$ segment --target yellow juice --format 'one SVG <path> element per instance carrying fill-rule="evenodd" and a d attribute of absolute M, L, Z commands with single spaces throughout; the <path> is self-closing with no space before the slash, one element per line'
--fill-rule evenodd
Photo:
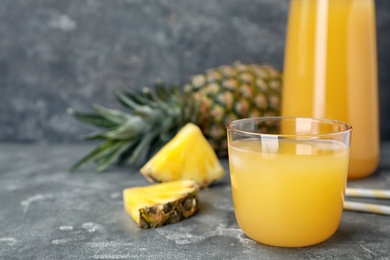
<path fill-rule="evenodd" d="M 377 67 L 375 25 L 375 12 L 373 0 L 291 0 L 286 48 L 284 71 L 284 81 L 282 111 L 282 116 L 303 116 L 332 119 L 342 121 L 352 125 L 353 131 L 349 172 L 349 179 L 358 178 L 370 175 L 377 167 L 379 160 L 379 130 L 377 80 Z"/>
<path fill-rule="evenodd" d="M 232 141 L 229 146 L 229 159 L 233 200 L 236 217 L 240 228 L 251 238 L 262 243 L 276 246 L 291 247 L 298 247 L 311 245 L 322 242 L 328 238 L 337 230 L 342 214 L 345 188 L 347 177 L 349 152 L 347 147 L 342 143 L 334 141 L 314 141 L 307 143 L 284 140 L 272 140 L 268 142 L 252 139 Z"/>

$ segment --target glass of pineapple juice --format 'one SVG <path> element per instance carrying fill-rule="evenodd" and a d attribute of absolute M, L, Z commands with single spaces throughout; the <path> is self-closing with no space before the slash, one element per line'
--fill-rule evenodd
<path fill-rule="evenodd" d="M 241 229 L 251 238 L 261 243 L 281 247 L 301 247 L 313 245 L 321 242 L 332 236 L 338 228 L 342 214 L 348 170 L 351 126 L 339 121 L 322 119 L 291 117 L 263 117 L 235 120 L 227 125 L 228 139 L 229 164 L 234 208 L 237 221 Z"/>

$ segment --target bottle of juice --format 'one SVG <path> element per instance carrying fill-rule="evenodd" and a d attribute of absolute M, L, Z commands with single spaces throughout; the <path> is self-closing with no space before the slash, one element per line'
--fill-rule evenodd
<path fill-rule="evenodd" d="M 353 179 L 365 177 L 373 173 L 377 167 L 379 160 L 379 123 L 378 100 L 377 64 L 374 0 L 291 0 L 289 15 L 284 70 L 284 81 L 282 111 L 283 116 L 304 116 L 340 120 L 352 125 L 353 129 L 348 179 Z"/>

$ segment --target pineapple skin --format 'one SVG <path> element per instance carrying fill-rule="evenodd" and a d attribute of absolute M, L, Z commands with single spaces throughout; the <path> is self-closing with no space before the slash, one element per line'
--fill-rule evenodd
<path fill-rule="evenodd" d="M 227 146 L 226 125 L 231 121 L 242 118 L 268 116 L 276 116 L 280 115 L 281 92 L 282 82 L 282 74 L 277 70 L 269 65 L 243 64 L 237 62 L 230 66 L 227 65 L 207 70 L 204 74 L 200 74 L 193 77 L 189 84 L 185 85 L 184 90 L 187 93 L 192 93 L 193 100 L 196 104 L 198 111 L 198 118 L 194 123 L 199 126 L 218 156 L 227 156 Z"/>
<path fill-rule="evenodd" d="M 170 224 L 178 223 L 184 219 L 188 218 L 193 215 L 198 211 L 198 204 L 199 206 L 198 197 L 194 194 L 189 194 L 183 198 L 170 203 L 160 204 L 157 206 L 143 208 L 139 210 L 140 214 L 140 220 L 138 224 L 139 227 L 144 229 L 149 228 L 155 228 Z"/>
<path fill-rule="evenodd" d="M 190 180 L 182 180 L 164 183 L 151 185 L 144 187 L 136 187 L 125 189 L 123 192 L 125 210 L 134 220 L 140 228 L 144 229 L 161 227 L 165 225 L 177 223 L 192 216 L 198 211 L 199 207 L 198 195 L 199 187 L 196 183 Z"/>

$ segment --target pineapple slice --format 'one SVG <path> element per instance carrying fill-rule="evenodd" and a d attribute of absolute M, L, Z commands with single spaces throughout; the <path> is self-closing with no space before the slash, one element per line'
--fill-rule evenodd
<path fill-rule="evenodd" d="M 206 187 L 211 183 L 220 179 L 226 174 L 217 157 L 216 153 L 203 135 L 200 129 L 197 125 L 188 122 L 176 135 L 172 140 L 171 140 L 144 165 L 139 171 L 151 182 L 162 182 L 186 179 L 194 180 L 200 187 Z"/>
<path fill-rule="evenodd" d="M 194 181 L 188 180 L 178 180 L 180 181 L 175 181 L 151 185 L 150 186 L 129 188 L 123 191 L 124 207 L 126 211 L 134 220 L 140 228 L 154 228 L 169 224 L 176 223 L 191 216 L 197 212 L 198 208 L 198 201 L 197 194 L 199 190 L 199 186 Z"/>

